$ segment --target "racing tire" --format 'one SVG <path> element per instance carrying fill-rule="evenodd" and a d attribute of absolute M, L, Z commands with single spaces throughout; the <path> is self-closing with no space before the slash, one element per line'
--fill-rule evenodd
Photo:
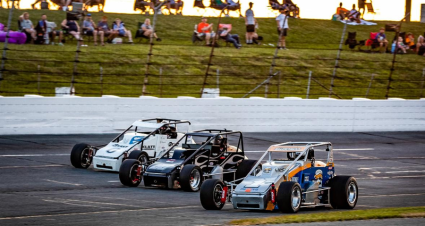
<path fill-rule="evenodd" d="M 221 200 L 223 189 L 225 185 L 224 184 L 221 180 L 217 179 L 207 179 L 202 185 L 200 191 L 200 200 L 202 205 L 204 209 L 209 210 L 221 210 L 225 204 L 221 202 Z"/>
<path fill-rule="evenodd" d="M 330 195 L 330 201 L 333 208 L 338 209 L 353 209 L 356 205 L 358 198 L 358 187 L 357 182 L 355 178 L 350 176 L 336 176 L 330 180 L 330 188 L 331 186 Z"/>
<path fill-rule="evenodd" d="M 278 190 L 276 199 L 277 205 L 280 211 L 284 213 L 294 213 L 298 212 L 301 206 L 302 196 L 302 192 L 301 187 L 298 183 L 290 181 L 286 182 L 282 182 L 279 187 Z"/>
<path fill-rule="evenodd" d="M 255 165 L 258 162 L 255 160 L 243 160 L 238 166 L 237 168 L 235 178 L 236 176 L 236 180 L 246 177 L 251 170 Z"/>
<path fill-rule="evenodd" d="M 88 159 L 89 149 L 89 145 L 88 145 L 84 143 L 75 144 L 71 152 L 70 159 L 72 165 L 76 168 L 81 168 L 86 169 L 91 165 L 92 159 Z"/>
<path fill-rule="evenodd" d="M 130 155 L 129 153 L 128 159 L 135 159 L 139 161 L 143 165 L 147 165 L 149 160 L 149 157 L 146 152 L 143 152 L 139 150 L 137 150 L 130 152 Z"/>
<path fill-rule="evenodd" d="M 203 181 L 203 174 L 201 168 L 197 166 L 192 164 L 189 164 L 184 166 L 180 173 L 180 184 L 181 188 L 185 191 L 191 192 L 195 192 L 199 191 Z"/>
<path fill-rule="evenodd" d="M 119 175 L 120 181 L 123 185 L 131 187 L 136 187 L 140 184 L 142 180 L 142 176 L 138 177 L 137 174 L 137 170 L 139 165 L 139 161 L 135 159 L 127 159 L 122 163 L 119 171 Z"/>

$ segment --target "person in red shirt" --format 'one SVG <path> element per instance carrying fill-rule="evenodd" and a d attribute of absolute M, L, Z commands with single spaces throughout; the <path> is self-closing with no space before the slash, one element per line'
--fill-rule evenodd
<path fill-rule="evenodd" d="M 206 17 L 202 17 L 201 21 L 202 22 L 198 24 L 197 29 L 198 32 L 200 37 L 201 37 L 205 36 L 206 44 L 206 45 L 210 45 L 210 40 L 213 35 L 212 28 L 213 24 L 209 24 L 207 23 L 207 19 Z"/>

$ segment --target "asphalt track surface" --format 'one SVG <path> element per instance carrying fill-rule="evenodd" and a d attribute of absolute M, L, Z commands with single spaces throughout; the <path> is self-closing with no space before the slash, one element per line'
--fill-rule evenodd
<path fill-rule="evenodd" d="M 229 203 L 220 211 L 205 211 L 200 204 L 199 193 L 190 193 L 179 190 L 166 190 L 158 188 L 146 188 L 141 185 L 135 189 L 122 186 L 116 173 L 98 172 L 90 168 L 86 170 L 72 167 L 69 160 L 69 153 L 74 144 L 82 142 L 97 145 L 108 143 L 116 134 L 103 135 L 19 136 L 0 136 L 0 225 L 150 225 L 217 225 L 225 224 L 233 219 L 257 217 L 280 216 L 281 212 L 246 211 L 234 210 Z M 360 190 L 359 199 L 356 209 L 388 207 L 425 206 L 425 132 L 398 132 L 396 133 L 245 133 L 245 150 L 249 159 L 258 159 L 262 153 L 256 151 L 265 150 L 269 145 L 290 141 L 331 141 L 334 146 L 335 169 L 338 175 L 351 175 L 357 178 Z M 329 208 L 303 209 L 297 214 L 336 211 Z"/>

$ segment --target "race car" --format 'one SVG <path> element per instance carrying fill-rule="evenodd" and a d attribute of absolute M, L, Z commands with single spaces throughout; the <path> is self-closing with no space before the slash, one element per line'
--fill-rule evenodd
<path fill-rule="evenodd" d="M 229 182 L 245 177 L 257 161 L 247 159 L 244 152 L 243 145 L 243 137 L 242 133 L 238 131 L 218 130 L 202 130 L 186 134 L 175 144 L 160 156 L 158 160 L 145 169 L 140 161 L 132 159 L 125 160 L 122 165 L 120 171 L 120 182 L 126 186 L 137 187 L 143 179 L 145 186 L 151 186 L 175 189 L 181 188 L 186 191 L 197 192 L 205 179 L 214 178 Z M 230 145 L 228 138 L 231 138 L 237 142 L 237 146 Z M 181 147 L 177 147 L 177 143 L 182 143 Z"/>
<path fill-rule="evenodd" d="M 218 210 L 222 209 L 226 201 L 232 202 L 234 209 L 257 210 L 271 210 L 278 209 L 283 212 L 292 213 L 298 212 L 300 208 L 305 207 L 330 206 L 334 208 L 345 209 L 353 209 L 356 205 L 358 198 L 358 186 L 355 178 L 350 176 L 336 176 L 333 159 L 333 153 L 332 144 L 328 142 L 290 142 L 270 146 L 257 163 L 243 180 L 240 184 L 224 182 L 217 179 L 206 180 L 201 187 L 200 196 L 201 203 L 205 210 Z M 315 153 L 323 155 L 323 159 L 327 163 L 315 159 Z"/>
<path fill-rule="evenodd" d="M 147 165 L 151 163 L 156 159 L 171 146 L 181 146 L 177 141 L 183 137 L 184 133 L 177 132 L 177 125 L 186 124 L 190 126 L 190 121 L 160 118 L 141 120 L 136 121 L 122 133 L 112 140 L 109 144 L 105 145 L 99 149 L 99 147 L 89 145 L 84 143 L 76 144 L 71 151 L 70 159 L 73 166 L 77 168 L 88 168 L 92 162 L 95 169 L 118 172 L 123 161 L 128 158 L 133 159 L 138 159 L 142 164 Z"/>

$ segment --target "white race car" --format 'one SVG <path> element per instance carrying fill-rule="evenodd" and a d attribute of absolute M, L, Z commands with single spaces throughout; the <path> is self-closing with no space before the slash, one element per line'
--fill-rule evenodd
<path fill-rule="evenodd" d="M 174 145 L 180 139 L 184 136 L 184 133 L 177 132 L 177 124 L 186 124 L 190 126 L 190 121 L 157 118 L 154 119 L 140 120 L 136 121 L 127 129 L 119 135 L 108 144 L 100 148 L 95 146 L 91 146 L 84 143 L 76 144 L 71 151 L 70 159 L 73 166 L 77 168 L 88 168 L 92 162 L 95 169 L 118 172 L 122 163 L 125 159 L 138 159 L 143 165 L 148 165 L 154 161 L 163 152 L 167 151 L 169 147 Z M 175 146 L 181 147 L 181 143 Z"/>

